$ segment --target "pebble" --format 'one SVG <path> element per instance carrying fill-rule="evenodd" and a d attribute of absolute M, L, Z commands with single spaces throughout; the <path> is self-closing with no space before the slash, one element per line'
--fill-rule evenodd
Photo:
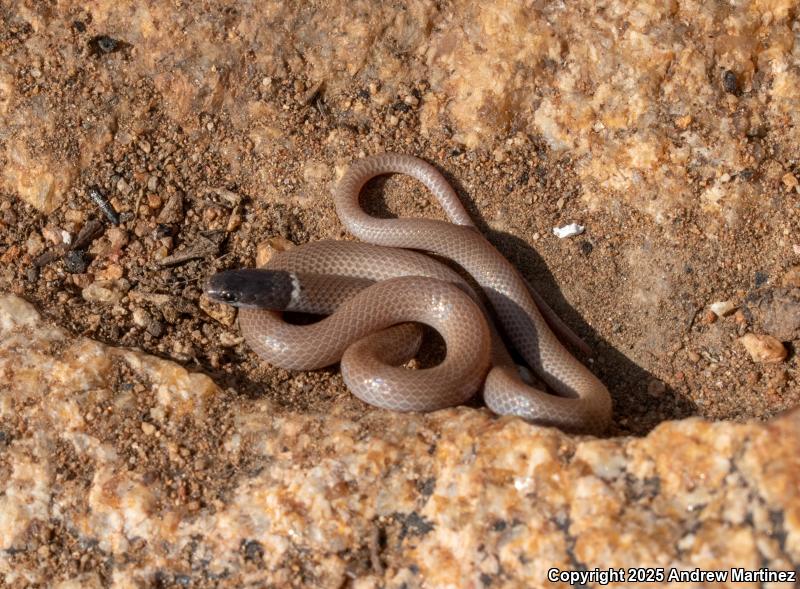
<path fill-rule="evenodd" d="M 234 231 L 241 226 L 242 220 L 241 207 L 236 206 L 234 210 L 232 211 L 226 224 L 225 231 L 229 233 Z"/>
<path fill-rule="evenodd" d="M 790 190 L 797 190 L 800 183 L 797 178 L 793 173 L 789 172 L 782 176 L 782 181 L 785 186 Z"/>
<path fill-rule="evenodd" d="M 146 332 L 152 336 L 156 338 L 160 337 L 163 334 L 164 328 L 162 323 L 154 318 L 149 321 L 146 327 Z"/>
<path fill-rule="evenodd" d="M 159 246 L 161 247 L 156 248 L 153 252 L 152 256 L 153 260 L 158 261 L 165 259 L 169 254 L 169 249 L 164 245 Z"/>
<path fill-rule="evenodd" d="M 202 220 L 204 225 L 208 226 L 221 217 L 225 212 L 224 208 L 217 206 L 213 205 L 204 209 L 202 213 Z"/>
<path fill-rule="evenodd" d="M 121 293 L 115 291 L 104 283 L 94 282 L 84 288 L 81 293 L 84 300 L 88 302 L 93 302 L 105 304 L 110 304 L 117 303 L 122 297 Z"/>
<path fill-rule="evenodd" d="M 158 185 L 158 177 L 155 175 L 151 175 L 148 180 L 147 184 L 147 188 L 150 192 L 154 192 L 157 189 Z"/>
<path fill-rule="evenodd" d="M 576 223 L 572 223 L 561 227 L 557 227 L 553 228 L 553 234 L 560 238 L 565 238 L 570 237 L 581 234 L 585 231 L 585 227 Z"/>
<path fill-rule="evenodd" d="M 692 363 L 696 363 L 700 361 L 701 357 L 699 354 L 691 350 L 690 350 L 688 351 L 687 352 L 687 357 Z"/>
<path fill-rule="evenodd" d="M 295 247 L 295 244 L 281 236 L 274 236 L 258 244 L 256 250 L 256 267 L 263 267 L 275 254 Z"/>
<path fill-rule="evenodd" d="M 711 309 L 707 309 L 703 311 L 700 319 L 700 323 L 704 325 L 708 325 L 712 324 L 717 321 L 718 315 Z"/>
<path fill-rule="evenodd" d="M 32 233 L 26 242 L 26 251 L 32 256 L 37 256 L 43 252 L 45 248 L 45 244 L 41 236 L 37 233 Z"/>
<path fill-rule="evenodd" d="M 84 273 L 90 264 L 91 260 L 87 253 L 83 250 L 71 250 L 64 255 L 64 266 L 66 271 L 71 274 L 80 274 Z"/>
<path fill-rule="evenodd" d="M 157 220 L 160 223 L 177 223 L 183 220 L 184 210 L 183 196 L 179 191 L 170 196 L 158 215 Z"/>
<path fill-rule="evenodd" d="M 134 324 L 145 329 L 151 321 L 152 317 L 149 312 L 144 309 L 140 307 L 134 307 L 132 311 L 132 320 Z"/>
<path fill-rule="evenodd" d="M 234 325 L 236 317 L 236 309 L 233 307 L 228 305 L 216 303 L 203 294 L 200 297 L 198 302 L 199 306 L 206 314 L 220 323 L 229 327 Z"/>
<path fill-rule="evenodd" d="M 116 185 L 116 190 L 122 194 L 126 194 L 132 190 L 130 186 L 124 178 L 120 178 Z"/>
<path fill-rule="evenodd" d="M 95 273 L 95 275 L 98 280 L 103 280 L 114 281 L 123 277 L 124 271 L 121 265 L 116 263 L 112 263 L 105 268 Z"/>
<path fill-rule="evenodd" d="M 728 315 L 734 311 L 737 307 L 733 302 L 729 301 L 721 301 L 710 304 L 710 309 L 715 315 L 721 318 Z"/>
<path fill-rule="evenodd" d="M 783 361 L 787 356 L 787 351 L 783 344 L 777 339 L 769 335 L 759 335 L 750 333 L 739 338 L 739 342 L 743 345 L 754 361 L 760 363 L 774 363 Z"/>
<path fill-rule="evenodd" d="M 226 331 L 220 334 L 218 342 L 220 346 L 224 347 L 231 348 L 236 346 L 244 341 L 242 337 L 238 336 Z"/>
<path fill-rule="evenodd" d="M 48 226 L 45 226 L 41 232 L 43 237 L 53 245 L 60 245 L 64 242 L 63 237 L 63 232 L 60 228 Z"/>
<path fill-rule="evenodd" d="M 150 209 L 155 210 L 159 209 L 163 203 L 163 199 L 159 195 L 155 194 L 149 194 L 147 197 L 147 204 Z"/>
<path fill-rule="evenodd" d="M 127 244 L 129 239 L 127 231 L 120 227 L 112 227 L 107 230 L 107 235 L 112 250 L 118 250 Z"/>
<path fill-rule="evenodd" d="M 738 94 L 740 90 L 738 78 L 737 74 L 731 70 L 726 70 L 723 74 L 722 78 L 722 82 L 723 88 L 727 93 L 734 94 Z"/>
<path fill-rule="evenodd" d="M 144 434 L 150 436 L 154 434 L 156 430 L 156 428 L 151 424 L 147 422 L 142 422 L 141 424 L 141 428 Z"/>
<path fill-rule="evenodd" d="M 415 96 L 413 94 L 409 94 L 403 97 L 403 101 L 404 103 L 409 105 L 410 106 L 415 107 L 419 105 L 419 99 Z"/>
<path fill-rule="evenodd" d="M 88 286 L 94 281 L 94 277 L 92 275 L 84 273 L 79 273 L 77 274 L 72 274 L 71 276 L 73 284 L 78 288 L 82 290 Z"/>

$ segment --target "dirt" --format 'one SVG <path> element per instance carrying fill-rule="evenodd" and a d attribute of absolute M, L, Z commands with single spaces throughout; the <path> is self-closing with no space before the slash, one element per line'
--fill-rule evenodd
<path fill-rule="evenodd" d="M 193 129 L 183 129 L 167 116 L 160 94 L 145 81 L 127 89 L 125 99 L 137 114 L 135 132 L 120 121 L 115 139 L 83 168 L 63 206 L 45 216 L 7 192 L 0 194 L 0 286 L 33 301 L 53 322 L 75 333 L 118 346 L 136 347 L 211 375 L 227 392 L 220 404 L 266 395 L 286 411 L 343 412 L 358 420 L 371 410 L 347 393 L 336 368 L 300 374 L 265 365 L 243 344 L 235 326 L 214 319 L 199 307 L 203 280 L 217 270 L 253 265 L 258 244 L 276 235 L 298 244 L 321 238 L 346 238 L 328 195 L 336 166 L 367 153 L 389 150 L 415 154 L 433 163 L 450 179 L 492 242 L 521 269 L 547 300 L 596 352 L 589 365 L 610 389 L 614 402 L 613 435 L 646 433 L 662 421 L 697 415 L 713 419 L 765 419 L 800 403 L 796 342 L 787 342 L 789 359 L 775 365 L 755 364 L 735 339 L 744 333 L 764 328 L 748 306 L 769 296 L 795 262 L 773 215 L 780 209 L 789 216 L 793 235 L 798 235 L 797 196 L 774 186 L 758 168 L 746 172 L 758 195 L 769 189 L 774 202 L 741 203 L 736 227 L 722 226 L 712 239 L 705 232 L 708 216 L 695 206 L 679 210 L 661 224 L 619 202 L 605 209 L 587 210 L 571 159 L 552 152 L 534 135 L 512 144 L 499 161 L 490 149 L 468 150 L 456 142 L 446 125 L 423 138 L 418 132 L 420 100 L 427 87 L 423 80 L 400 90 L 389 104 L 373 101 L 370 85 L 357 85 L 330 95 L 299 75 L 274 80 L 260 100 L 279 110 L 280 146 L 267 157 L 252 148 L 251 136 L 233 126 L 228 112 L 200 113 Z M 375 181 L 366 199 L 385 199 L 379 214 L 442 217 L 421 186 L 404 177 Z M 78 116 L 91 116 L 93 77 L 84 74 L 60 89 L 40 88 L 53 102 L 50 108 L 77 109 Z M 584 235 L 559 241 L 551 229 L 574 220 L 588 227 Z M 733 300 L 741 312 L 716 320 L 707 307 L 717 300 Z M 98 231 L 77 248 L 59 242 L 65 229 L 73 242 L 92 220 L 99 221 Z M 95 186 L 121 219 L 117 226 L 88 195 Z M 220 151 L 234 149 L 241 154 L 237 170 L 230 169 Z M 80 125 L 63 129 L 66 135 L 88 133 Z M 341 104 L 361 104 L 357 118 Z M 76 137 L 66 137 L 63 145 L 76 145 Z M 105 59 L 125 59 L 123 51 Z"/>

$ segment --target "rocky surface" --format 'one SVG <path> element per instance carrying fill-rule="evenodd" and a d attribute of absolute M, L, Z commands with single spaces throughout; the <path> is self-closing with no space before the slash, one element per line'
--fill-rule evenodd
<path fill-rule="evenodd" d="M 0 430 L 2 487 L 0 498 L 0 579 L 9 587 L 269 586 L 328 587 L 527 587 L 544 585 L 548 571 L 650 566 L 681 570 L 731 568 L 797 570 L 800 556 L 800 411 L 764 424 L 711 423 L 698 419 L 663 424 L 645 438 L 592 439 L 571 437 L 556 431 L 466 408 L 412 416 L 379 411 L 356 420 L 339 414 L 277 414 L 269 400 L 246 400 L 169 361 L 83 339 L 75 339 L 43 322 L 30 304 L 8 294 L 0 299 Z"/>
<path fill-rule="evenodd" d="M 797 4 L 790 0 L 737 2 L 476 2 L 248 2 L 158 3 L 0 2 L 0 290 L 32 300 L 44 320 L 14 297 L 4 297 L 0 440 L 0 582 L 15 586 L 375 586 L 538 586 L 548 566 L 798 567 L 797 413 L 786 413 L 800 403 L 800 171 L 798 138 L 800 50 Z M 484 231 L 595 351 L 592 366 L 614 398 L 613 440 L 576 439 L 465 408 L 424 416 L 399 416 L 369 409 L 348 394 L 336 370 L 292 373 L 264 365 L 242 344 L 233 313 L 202 298 L 199 283 L 215 270 L 256 264 L 274 248 L 316 239 L 346 237 L 331 206 L 330 189 L 349 161 L 387 149 L 422 156 L 447 174 Z M 377 215 L 440 216 L 418 184 L 394 176 L 369 185 L 365 201 Z M 750 355 L 742 341 L 770 342 L 772 363 Z M 575 222 L 586 229 L 580 236 L 558 240 L 552 230 Z"/>

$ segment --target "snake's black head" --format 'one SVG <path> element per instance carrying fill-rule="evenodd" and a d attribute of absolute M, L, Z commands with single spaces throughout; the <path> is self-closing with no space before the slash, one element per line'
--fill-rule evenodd
<path fill-rule="evenodd" d="M 275 310 L 286 310 L 296 295 L 299 288 L 297 279 L 292 273 L 280 270 L 256 269 L 238 269 L 218 273 L 209 278 L 204 289 L 206 295 L 215 302 L 223 303 L 241 308 L 255 308 Z"/>

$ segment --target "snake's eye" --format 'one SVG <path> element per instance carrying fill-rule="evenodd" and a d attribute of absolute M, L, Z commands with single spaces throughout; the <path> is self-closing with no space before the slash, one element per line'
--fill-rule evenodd
<path fill-rule="evenodd" d="M 221 291 L 219 294 L 221 299 L 225 302 L 232 303 L 237 301 L 237 297 L 235 293 L 231 291 Z"/>

